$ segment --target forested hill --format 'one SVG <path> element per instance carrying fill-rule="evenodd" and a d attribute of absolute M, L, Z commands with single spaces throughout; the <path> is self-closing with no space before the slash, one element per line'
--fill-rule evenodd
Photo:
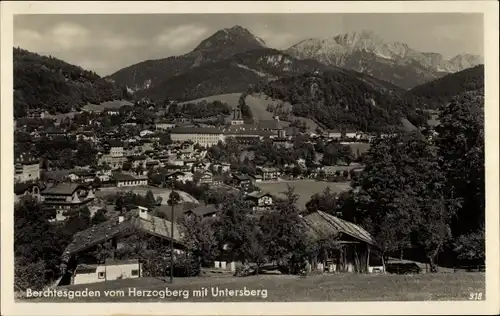
<path fill-rule="evenodd" d="M 229 58 L 195 67 L 181 74 L 169 78 L 160 83 L 145 90 L 137 92 L 137 96 L 145 96 L 159 102 L 166 96 L 169 98 L 183 101 L 196 99 L 213 95 L 242 92 L 246 91 L 249 85 L 253 85 L 282 77 L 290 76 L 312 71 L 319 68 L 324 69 L 329 68 L 314 60 L 301 61 L 273 49 L 264 48 L 233 55 Z"/>
<path fill-rule="evenodd" d="M 253 87 L 252 92 L 262 92 L 274 98 L 290 102 L 293 107 L 293 115 L 307 117 L 317 120 L 328 128 L 335 129 L 354 129 L 364 131 L 380 132 L 400 126 L 401 118 L 407 116 L 411 110 L 404 104 L 403 100 L 388 93 L 384 93 L 376 89 L 354 73 L 342 71 L 327 71 L 310 73 L 276 80 L 265 84 L 261 84 Z"/>
<path fill-rule="evenodd" d="M 125 98 L 126 90 L 118 87 L 113 83 L 102 78 L 95 73 L 70 64 L 56 58 L 43 56 L 20 48 L 14 48 L 13 54 L 14 68 L 14 116 L 19 117 L 24 116 L 28 108 L 46 110 L 52 113 L 67 113 L 73 108 L 77 109 L 88 103 L 100 104 L 102 102 Z"/>
<path fill-rule="evenodd" d="M 407 102 L 413 106 L 423 108 L 434 109 L 445 103 L 449 102 L 453 97 L 464 94 L 471 91 L 481 90 L 484 89 L 484 65 L 480 65 L 463 70 L 459 72 L 448 75 L 441 78 L 418 86 L 408 91 L 405 95 Z"/>

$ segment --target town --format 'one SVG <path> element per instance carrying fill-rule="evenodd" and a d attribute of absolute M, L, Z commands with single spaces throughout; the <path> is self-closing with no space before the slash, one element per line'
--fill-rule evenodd
<path fill-rule="evenodd" d="M 321 59 L 303 59 L 300 43 L 285 51 L 268 48 L 246 29 L 238 25 L 217 31 L 190 52 L 174 58 L 146 60 L 105 77 L 53 57 L 14 47 L 14 286 L 16 298 L 40 301 L 60 300 L 54 297 L 26 297 L 26 293 L 88 290 L 118 293 L 155 293 L 167 289 L 176 293 L 209 293 L 188 297 L 203 300 L 262 300 L 279 301 L 364 300 L 467 299 L 464 293 L 484 293 L 485 249 L 484 68 L 481 56 L 443 60 L 439 67 L 425 61 L 429 54 L 413 51 L 404 62 L 380 61 L 377 54 L 382 48 L 396 60 L 401 57 L 393 44 L 385 44 L 368 30 L 332 38 L 349 52 L 360 48 L 352 43 L 378 43 L 370 62 L 374 69 L 367 72 L 350 65 L 332 65 Z M 92 301 L 137 300 L 99 295 L 75 300 Z M 171 300 L 189 299 L 175 294 Z"/>

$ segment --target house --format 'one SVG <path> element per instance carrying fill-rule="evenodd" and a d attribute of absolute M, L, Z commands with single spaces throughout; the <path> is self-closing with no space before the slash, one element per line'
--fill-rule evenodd
<path fill-rule="evenodd" d="M 63 276 L 57 285 L 66 285 L 71 284 L 73 277 L 77 268 L 82 262 L 78 262 L 87 251 L 92 251 L 104 243 L 110 241 L 112 246 L 111 253 L 109 257 L 112 258 L 115 252 L 125 246 L 130 246 L 131 241 L 125 238 L 142 233 L 155 237 L 165 244 L 169 244 L 172 234 L 173 238 L 174 251 L 179 254 L 184 253 L 185 249 L 178 224 L 173 224 L 173 231 L 171 231 L 171 222 L 167 220 L 151 215 L 146 208 L 141 207 L 130 211 L 124 214 L 113 216 L 106 221 L 79 232 L 74 235 L 72 241 L 66 248 L 61 257 L 61 269 Z M 129 271 L 127 275 L 132 276 L 132 270 L 137 270 L 130 267 L 123 268 L 124 264 L 119 262 L 120 267 L 112 268 L 112 275 L 119 274 L 114 271 Z M 133 262 L 134 267 L 138 267 L 137 263 Z M 138 270 L 138 277 L 143 274 Z M 85 274 L 90 274 L 94 272 L 89 271 Z M 85 263 L 93 264 L 90 261 Z"/>
<path fill-rule="evenodd" d="M 124 155 L 124 149 L 123 142 L 120 140 L 111 140 L 103 142 L 102 146 L 106 153 L 108 153 L 112 157 L 123 157 Z"/>
<path fill-rule="evenodd" d="M 237 187 L 246 191 L 248 189 L 252 186 L 253 182 L 253 180 L 250 176 L 242 174 L 234 174 L 232 178 L 233 182 Z"/>
<path fill-rule="evenodd" d="M 220 175 L 214 175 L 212 178 L 212 182 L 210 184 L 211 186 L 215 186 L 222 185 L 224 182 L 224 176 Z"/>
<path fill-rule="evenodd" d="M 279 136 L 277 137 L 272 139 L 273 145 L 277 147 L 284 148 L 293 148 L 294 144 L 293 142 L 286 137 L 284 136 Z M 279 131 L 284 133 L 286 131 Z"/>
<path fill-rule="evenodd" d="M 40 109 L 29 109 L 27 112 L 27 116 L 28 118 L 37 119 L 43 119 L 47 113 L 47 112 Z"/>
<path fill-rule="evenodd" d="M 213 180 L 213 175 L 210 171 L 206 171 L 201 174 L 199 181 L 200 184 L 208 184 L 208 185 L 212 184 Z"/>
<path fill-rule="evenodd" d="M 30 136 L 33 138 L 31 139 L 36 139 L 41 137 L 41 134 L 36 130 L 34 130 L 34 131 L 30 133 Z"/>
<path fill-rule="evenodd" d="M 72 285 L 95 283 L 120 279 L 138 278 L 142 276 L 142 265 L 138 259 L 120 260 L 106 259 L 104 264 L 96 264 L 92 265 L 88 264 L 82 264 L 78 265 L 74 272 L 71 282 Z"/>
<path fill-rule="evenodd" d="M 160 162 L 157 160 L 148 160 L 150 161 L 146 161 L 146 165 L 145 168 L 149 170 L 150 169 L 156 169 L 160 167 Z"/>
<path fill-rule="evenodd" d="M 375 266 L 380 267 L 380 248 L 370 234 L 364 229 L 357 225 L 321 211 L 316 211 L 302 216 L 302 222 L 310 238 L 317 241 L 328 240 L 332 245 L 330 249 L 325 249 L 322 256 L 316 256 L 309 258 L 312 269 L 316 270 L 332 272 L 370 272 L 374 270 L 369 268 Z"/>
<path fill-rule="evenodd" d="M 76 139 L 78 140 L 82 140 L 95 142 L 96 140 L 94 133 L 90 131 L 84 131 L 80 132 L 77 132 L 75 135 Z"/>
<path fill-rule="evenodd" d="M 47 128 L 43 133 L 46 137 L 52 138 L 55 137 L 63 137 L 67 136 L 67 132 L 61 129 L 51 126 Z"/>
<path fill-rule="evenodd" d="M 86 183 L 92 182 L 94 181 L 96 177 L 96 173 L 94 172 L 83 170 L 76 170 L 71 172 L 68 176 L 69 179 L 74 182 L 78 181 Z"/>
<path fill-rule="evenodd" d="M 173 171 L 165 175 L 165 180 L 168 181 L 172 181 L 177 180 L 181 177 L 184 176 L 184 172 L 178 171 Z"/>
<path fill-rule="evenodd" d="M 328 130 L 323 133 L 323 136 L 329 139 L 341 139 L 342 135 L 342 133 L 340 131 L 336 130 Z"/>
<path fill-rule="evenodd" d="M 245 199 L 251 201 L 253 205 L 252 209 L 255 211 L 266 210 L 272 209 L 274 197 L 269 193 L 265 193 L 256 191 L 251 193 L 250 193 L 245 196 Z"/>
<path fill-rule="evenodd" d="M 117 173 L 113 175 L 113 177 L 116 181 L 117 185 L 117 187 L 128 187 L 143 186 L 147 186 L 148 184 L 148 178 L 145 176 L 137 176 L 129 174 L 119 173 Z"/>
<path fill-rule="evenodd" d="M 221 211 L 218 209 L 213 205 L 200 205 L 196 207 L 185 211 L 185 214 L 190 215 L 196 215 L 202 217 L 214 217 Z"/>
<path fill-rule="evenodd" d="M 30 159 L 25 160 L 21 157 L 15 165 L 14 168 L 14 182 L 22 182 L 35 181 L 40 179 L 40 163 L 35 160 L 28 160 Z"/>
<path fill-rule="evenodd" d="M 188 182 L 192 182 L 194 174 L 191 172 L 183 172 L 182 175 L 177 176 L 177 180 L 184 183 Z"/>
<path fill-rule="evenodd" d="M 105 111 L 106 114 L 110 116 L 116 116 L 120 114 L 118 109 L 107 109 L 109 110 Z"/>
<path fill-rule="evenodd" d="M 131 127 L 138 125 L 137 124 L 136 120 L 132 119 L 129 119 L 127 120 L 121 125 Z"/>
<path fill-rule="evenodd" d="M 358 132 L 354 130 L 346 130 L 344 133 L 344 137 L 347 138 L 352 139 L 356 139 L 358 135 Z"/>
<path fill-rule="evenodd" d="M 114 157 L 109 154 L 102 154 L 98 159 L 98 165 L 107 165 L 113 169 L 117 169 L 122 168 L 124 163 L 127 162 L 127 157 L 124 156 L 120 157 Z"/>
<path fill-rule="evenodd" d="M 145 153 L 149 151 L 154 151 L 154 142 L 152 141 L 147 140 L 143 140 L 140 147 L 141 148 L 140 150 Z"/>
<path fill-rule="evenodd" d="M 57 212 L 55 221 L 65 220 L 65 211 L 79 208 L 89 204 L 95 199 L 94 192 L 89 187 L 79 184 L 57 183 L 59 184 L 47 186 L 47 188 L 41 192 L 41 199 L 43 203 L 43 207 L 46 209 L 55 209 Z"/>
<path fill-rule="evenodd" d="M 257 169 L 258 173 L 262 176 L 262 180 L 265 181 L 275 181 L 279 179 L 280 171 L 278 168 L 268 167 L 258 167 Z"/>
<path fill-rule="evenodd" d="M 263 180 L 262 175 L 258 174 L 254 174 L 256 175 L 253 175 L 253 177 L 257 183 L 260 182 L 264 181 Z"/>
<path fill-rule="evenodd" d="M 104 169 L 97 172 L 96 173 L 96 177 L 102 182 L 107 182 L 111 179 L 112 175 L 111 170 L 106 170 Z"/>
<path fill-rule="evenodd" d="M 164 121 L 160 121 L 156 123 L 155 126 L 157 130 L 169 130 L 175 127 L 177 127 L 176 126 L 175 122 Z"/>
<path fill-rule="evenodd" d="M 145 167 L 146 163 L 148 157 L 147 157 L 144 155 L 139 155 L 135 156 L 127 156 L 127 158 L 130 163 L 132 168 L 135 169 L 139 167 L 139 166 L 144 167 Z"/>
<path fill-rule="evenodd" d="M 364 168 L 365 167 L 361 165 L 352 163 L 354 164 L 346 165 L 326 166 L 325 165 L 322 169 L 325 173 L 326 176 L 343 175 L 348 175 L 348 178 L 352 173 L 353 172 L 359 172 L 363 170 Z"/>

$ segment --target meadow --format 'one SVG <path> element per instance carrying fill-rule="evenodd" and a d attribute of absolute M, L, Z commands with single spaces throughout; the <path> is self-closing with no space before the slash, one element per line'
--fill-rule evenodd
<path fill-rule="evenodd" d="M 137 194 L 144 195 L 146 194 L 148 190 L 151 190 L 155 197 L 161 196 L 163 200 L 162 199 L 162 204 L 167 204 L 170 194 L 171 190 L 167 188 L 160 188 L 151 186 L 143 187 L 131 187 L 109 188 L 101 188 L 101 190 L 96 192 L 96 197 L 102 198 L 108 195 L 114 195 L 119 192 L 127 192 L 131 191 Z M 183 202 L 200 203 L 194 197 L 187 193 L 182 191 L 176 190 L 179 194 Z"/>
<path fill-rule="evenodd" d="M 256 186 L 260 188 L 264 192 L 279 196 L 286 191 L 288 185 L 294 187 L 295 193 L 299 195 L 299 199 L 297 205 L 300 209 L 304 209 L 306 204 L 310 199 L 313 194 L 322 192 L 328 187 L 330 187 L 331 191 L 339 193 L 350 189 L 349 183 L 345 182 L 340 183 L 328 182 L 312 180 L 296 180 L 294 181 L 287 181 L 265 182 L 256 183 Z"/>
<path fill-rule="evenodd" d="M 110 101 L 104 102 L 101 104 L 91 104 L 89 103 L 81 108 L 85 111 L 102 111 L 102 110 L 107 108 L 112 109 L 117 109 L 125 105 L 132 105 L 134 104 L 130 102 L 125 100 L 113 100 L 115 101 Z"/>
<path fill-rule="evenodd" d="M 67 290 L 82 290 L 97 291 L 101 293 L 100 297 L 75 298 L 71 300 L 64 298 L 32 298 L 23 302 L 154 302 L 177 301 L 234 302 L 240 301 L 273 302 L 309 302 L 313 301 L 336 302 L 359 301 L 424 301 L 469 300 L 471 293 L 482 293 L 481 299 L 485 299 L 485 273 L 476 273 L 458 272 L 454 273 L 420 274 L 410 275 L 375 274 L 362 274 L 348 273 L 313 275 L 305 277 L 289 275 L 261 275 L 245 277 L 221 276 L 205 276 L 186 278 L 176 278 L 172 284 L 156 278 L 124 279 L 99 283 L 67 286 Z M 129 289 L 140 291 L 166 290 L 165 289 L 187 292 L 189 297 L 178 296 L 174 297 L 141 297 L 130 295 Z M 260 290 L 261 294 L 250 297 L 235 296 L 231 297 L 211 295 L 211 288 L 234 290 Z M 194 291 L 207 288 L 208 295 L 203 297 L 193 297 Z M 114 290 L 115 296 L 105 296 L 104 291 Z M 123 296 L 117 291 L 123 291 Z"/>

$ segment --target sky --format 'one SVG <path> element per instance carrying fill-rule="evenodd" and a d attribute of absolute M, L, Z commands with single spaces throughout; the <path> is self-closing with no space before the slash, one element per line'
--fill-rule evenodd
<path fill-rule="evenodd" d="M 448 59 L 462 53 L 483 55 L 483 14 L 449 13 L 395 13 L 374 14 L 316 13 L 311 14 L 147 14 L 125 15 L 121 14 L 83 15 L 17 15 L 14 19 L 14 46 L 45 55 L 49 55 L 94 71 L 101 76 L 109 75 L 120 69 L 145 60 L 181 55 L 192 50 L 204 39 L 221 29 L 240 25 L 265 41 L 268 47 L 279 49 L 285 49 L 305 39 L 312 38 L 326 38 L 345 33 L 369 29 L 384 40 L 401 42 L 418 51 L 439 53 Z"/>

